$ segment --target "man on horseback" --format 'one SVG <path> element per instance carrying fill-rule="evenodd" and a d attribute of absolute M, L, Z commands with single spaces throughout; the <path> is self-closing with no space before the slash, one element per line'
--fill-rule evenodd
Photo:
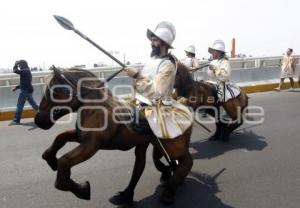
<path fill-rule="evenodd" d="M 214 81 L 217 86 L 218 98 L 219 98 L 218 102 L 222 103 L 226 102 L 230 99 L 237 97 L 240 93 L 240 92 L 239 88 L 235 85 L 229 82 L 230 81 L 230 77 L 231 71 L 230 64 L 228 58 L 226 57 L 225 46 L 224 42 L 221 40 L 216 40 L 208 49 L 208 51 L 212 56 L 213 59 L 209 67 L 208 74 L 212 79 L 212 81 Z"/>
<path fill-rule="evenodd" d="M 151 43 L 152 50 L 151 55 L 151 59 L 146 63 L 141 71 L 139 71 L 135 68 L 128 67 L 127 72 L 129 76 L 135 79 L 136 98 L 143 106 L 147 106 L 143 110 L 150 126 L 154 134 L 159 138 L 174 138 L 184 133 L 184 131 L 190 127 L 192 123 L 192 115 L 188 108 L 175 102 L 172 98 L 172 93 L 174 85 L 177 68 L 175 60 L 168 52 L 172 47 L 172 44 L 175 38 L 176 32 L 172 23 L 164 21 L 157 25 L 154 31 L 147 29 L 147 36 Z"/>
<path fill-rule="evenodd" d="M 244 108 L 248 105 L 248 98 L 246 94 L 242 92 L 238 86 L 230 82 L 230 74 L 231 74 L 229 61 L 225 53 L 225 43 L 221 40 L 215 40 L 212 46 L 208 48 L 208 52 L 212 55 L 212 60 L 209 66 L 208 75 L 213 79 L 215 86 L 216 84 L 218 101 L 214 103 L 220 113 L 220 106 L 222 106 L 225 111 L 223 115 L 219 115 L 217 123 L 216 121 L 217 128 L 216 133 L 208 140 L 217 140 L 221 139 L 225 141 L 228 141 L 230 133 L 244 123 L 243 122 L 241 117 L 239 120 L 239 116 L 243 113 Z"/>
<path fill-rule="evenodd" d="M 90 200 L 91 191 L 89 182 L 79 183 L 71 179 L 71 168 L 76 165 L 89 159 L 100 149 L 112 150 L 116 149 L 124 151 L 134 148 L 135 157 L 134 168 L 128 186 L 110 199 L 111 203 L 118 205 L 132 203 L 136 186 L 145 168 L 148 144 L 153 143 L 153 159 L 155 167 L 162 173 L 161 179 L 168 180 L 159 199 L 163 204 L 170 204 L 174 202 L 177 188 L 184 180 L 190 171 L 193 165 L 192 157 L 189 151 L 189 147 L 192 130 L 192 116 L 187 107 L 176 104 L 171 97 L 177 68 L 174 59 L 167 53 L 175 37 L 175 30 L 173 24 L 166 22 L 161 22 L 154 31 L 148 30 L 147 34 L 153 48 L 151 61 L 140 71 L 134 68 L 127 68 L 128 75 L 135 78 L 137 95 L 144 108 L 145 116 L 152 130 L 149 134 L 137 132 L 128 126 L 128 122 L 123 123 L 115 119 L 118 109 L 125 107 L 104 85 L 94 74 L 85 70 L 77 69 L 62 71 L 57 68 L 53 67 L 53 75 L 48 83 L 40 105 L 39 111 L 35 118 L 35 122 L 40 128 L 49 129 L 54 125 L 56 120 L 67 113 L 54 111 L 51 109 L 63 108 L 67 107 L 77 112 L 77 122 L 75 127 L 58 135 L 51 146 L 44 152 L 42 156 L 53 170 L 57 172 L 55 187 L 63 191 L 70 191 L 81 199 Z M 57 152 L 68 142 L 76 142 L 80 144 L 57 159 Z M 176 161 L 176 169 L 165 165 L 160 160 L 163 154 L 160 150 L 160 145 L 164 148 L 168 161 Z M 53 90 L 56 85 L 69 86 L 74 91 L 71 101 L 65 101 L 65 97 L 69 95 L 69 91 Z M 83 78 L 93 79 L 84 85 L 79 84 Z M 50 94 L 55 92 L 55 99 L 48 99 Z M 85 102 L 80 101 L 80 96 Z M 167 140 L 162 138 L 173 138 Z"/>
<path fill-rule="evenodd" d="M 182 61 L 184 65 L 188 67 L 192 75 L 192 76 L 194 80 L 194 70 L 199 67 L 199 63 L 195 56 L 196 56 L 196 50 L 194 45 L 191 45 L 189 46 L 184 50 L 186 54 L 186 58 L 183 60 Z"/>

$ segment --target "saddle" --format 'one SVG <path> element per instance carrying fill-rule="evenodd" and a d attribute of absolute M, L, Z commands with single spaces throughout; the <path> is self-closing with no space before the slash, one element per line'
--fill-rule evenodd
<path fill-rule="evenodd" d="M 133 121 L 130 126 L 132 129 L 134 131 L 139 134 L 141 134 L 152 135 L 153 133 L 151 127 L 150 127 L 148 122 L 143 112 L 139 110 L 136 106 L 130 106 L 134 108 L 134 117 Z"/>
<path fill-rule="evenodd" d="M 229 100 L 237 98 L 241 93 L 241 89 L 235 84 L 230 82 L 226 83 L 225 83 L 223 88 L 215 82 L 209 81 L 205 81 L 215 87 L 217 98 L 217 102 L 223 103 L 229 101 Z"/>
<path fill-rule="evenodd" d="M 118 120 L 127 124 L 128 127 L 133 131 L 139 134 L 141 134 L 152 135 L 153 133 L 145 116 L 142 110 L 141 110 L 136 106 L 133 104 L 128 104 L 125 108 L 118 112 L 119 113 L 123 116 L 118 116 Z M 131 121 L 129 124 L 128 121 Z"/>

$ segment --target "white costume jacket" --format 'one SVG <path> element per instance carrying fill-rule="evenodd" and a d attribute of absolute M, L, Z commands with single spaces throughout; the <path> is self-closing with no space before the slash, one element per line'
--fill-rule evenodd
<path fill-rule="evenodd" d="M 217 85 L 218 90 L 218 95 L 219 99 L 221 102 L 225 102 L 239 95 L 240 93 L 240 88 L 236 85 L 232 83 L 229 82 L 230 80 L 231 71 L 230 64 L 228 60 L 224 58 L 220 58 L 222 59 L 216 59 L 211 62 L 211 65 L 213 65 L 215 70 L 214 73 L 212 70 L 208 70 L 208 74 L 211 79 L 211 81 L 215 82 Z"/>
<path fill-rule="evenodd" d="M 142 103 L 148 104 L 144 109 L 145 115 L 154 134 L 159 138 L 174 138 L 184 133 L 192 124 L 192 114 L 187 107 L 178 103 L 171 97 L 174 85 L 176 73 L 176 65 L 171 61 L 169 57 L 164 58 L 153 58 L 148 62 L 145 65 L 141 71 L 141 76 L 137 77 L 135 87 L 137 92 L 135 97 Z"/>
<path fill-rule="evenodd" d="M 281 71 L 280 79 L 281 78 L 288 78 L 293 77 L 296 67 L 296 60 L 293 56 L 289 55 L 291 56 L 284 55 L 282 62 Z"/>

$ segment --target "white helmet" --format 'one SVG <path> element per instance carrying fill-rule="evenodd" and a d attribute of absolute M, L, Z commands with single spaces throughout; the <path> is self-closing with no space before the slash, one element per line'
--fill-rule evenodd
<path fill-rule="evenodd" d="M 151 41 L 151 37 L 154 35 L 159 38 L 163 41 L 171 47 L 169 48 L 173 48 L 172 45 L 172 44 L 174 40 L 176 35 L 176 31 L 175 28 L 172 23 L 166 21 L 162 21 L 164 22 L 159 23 L 156 27 L 153 33 L 150 29 L 147 29 L 147 36 L 150 41 Z"/>
<path fill-rule="evenodd" d="M 211 53 L 212 53 L 212 49 L 213 50 L 224 52 L 225 52 L 225 45 L 223 41 L 221 40 L 215 40 L 211 47 L 208 48 L 208 52 Z"/>
<path fill-rule="evenodd" d="M 189 46 L 183 51 L 188 52 L 194 54 L 196 54 L 196 50 L 194 45 L 191 45 Z"/>

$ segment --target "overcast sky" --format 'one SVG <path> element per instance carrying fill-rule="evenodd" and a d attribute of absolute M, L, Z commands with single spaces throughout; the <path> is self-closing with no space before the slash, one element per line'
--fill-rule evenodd
<path fill-rule="evenodd" d="M 253 0 L 249 1 L 235 0 L 149 0 L 145 1 L 139 0 L 87 0 L 83 1 L 69 0 L 10 0 L 1 2 L 0 23 L 1 28 L 0 37 L 0 68 L 12 67 L 16 59 L 27 59 L 30 66 L 48 67 L 52 64 L 65 67 L 82 64 L 86 64 L 90 67 L 92 63 L 103 61 L 108 64 L 113 63 L 94 47 L 73 32 L 64 29 L 53 19 L 53 14 L 64 16 L 72 22 L 76 28 L 108 51 L 120 51 L 115 56 L 123 61 L 124 53 L 127 61 L 134 62 L 144 62 L 150 54 L 150 44 L 146 37 L 146 29 L 155 27 L 160 21 L 167 20 L 174 24 L 177 32 L 177 36 L 173 44 L 175 48 L 174 53 L 180 58 L 184 57 L 184 48 L 190 44 L 195 44 L 198 58 L 208 57 L 207 48 L 215 39 L 224 39 L 227 51 L 230 52 L 231 39 L 236 37 L 236 51 L 247 55 L 260 56 L 266 56 L 281 55 L 288 47 L 292 47 L 297 55 L 300 51 L 300 31 L 299 27 L 300 13 L 300 4 L 298 0 Z"/>

